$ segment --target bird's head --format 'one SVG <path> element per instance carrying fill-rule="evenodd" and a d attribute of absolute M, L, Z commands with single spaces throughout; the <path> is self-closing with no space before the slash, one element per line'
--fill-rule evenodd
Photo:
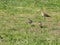
<path fill-rule="evenodd" d="M 44 7 L 41 7 L 41 12 L 44 13 Z"/>

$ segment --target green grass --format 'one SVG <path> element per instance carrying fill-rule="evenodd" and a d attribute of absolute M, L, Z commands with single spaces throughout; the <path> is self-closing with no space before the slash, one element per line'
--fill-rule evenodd
<path fill-rule="evenodd" d="M 60 1 L 58 0 L 44 0 L 46 1 L 42 0 L 0 0 L 0 45 L 60 45 Z M 40 11 L 39 11 L 41 7 L 44 7 L 47 14 L 48 13 L 51 17 L 45 20 L 43 18 L 40 13 Z M 34 26 L 32 26 L 29 24 L 28 23 L 28 18 L 32 19 L 34 22 Z M 40 28 L 38 24 L 38 23 L 40 20 L 43 24 L 43 28 Z"/>

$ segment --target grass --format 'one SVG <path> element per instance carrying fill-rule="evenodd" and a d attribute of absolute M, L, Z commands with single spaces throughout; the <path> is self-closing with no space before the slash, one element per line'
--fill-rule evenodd
<path fill-rule="evenodd" d="M 45 0 L 47 1 L 41 0 L 0 0 L 0 45 L 60 45 L 60 1 L 58 0 Z M 40 8 L 43 7 L 44 7 L 47 14 L 48 14 L 52 17 L 50 18 L 49 18 L 44 21 L 44 20 L 40 13 Z M 32 26 L 29 24 L 28 23 L 28 18 L 32 19 L 34 22 L 34 26 Z M 42 22 L 44 27 L 42 28 L 39 27 L 38 22 L 41 21 Z"/>

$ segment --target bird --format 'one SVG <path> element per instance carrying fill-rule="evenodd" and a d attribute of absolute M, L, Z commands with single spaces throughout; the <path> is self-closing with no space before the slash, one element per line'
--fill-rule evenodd
<path fill-rule="evenodd" d="M 46 13 L 45 13 L 43 8 L 41 8 L 41 15 L 44 17 L 52 17 L 50 16 Z"/>
<path fill-rule="evenodd" d="M 42 22 L 40 20 L 39 23 L 38 23 L 41 29 L 42 28 L 43 28 Z"/>
<path fill-rule="evenodd" d="M 27 19 L 29 20 L 28 23 L 29 24 L 33 27 L 35 27 L 34 23 L 33 22 L 30 18 Z"/>
<path fill-rule="evenodd" d="M 31 24 L 32 24 L 33 21 L 29 18 L 27 19 L 29 20 L 28 23 Z"/>

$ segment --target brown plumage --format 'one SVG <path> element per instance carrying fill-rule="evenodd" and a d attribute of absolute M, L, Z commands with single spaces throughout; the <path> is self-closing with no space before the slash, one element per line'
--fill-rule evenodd
<path fill-rule="evenodd" d="M 43 8 L 41 8 L 41 15 L 44 17 L 51 17 L 46 13 L 45 13 Z"/>

